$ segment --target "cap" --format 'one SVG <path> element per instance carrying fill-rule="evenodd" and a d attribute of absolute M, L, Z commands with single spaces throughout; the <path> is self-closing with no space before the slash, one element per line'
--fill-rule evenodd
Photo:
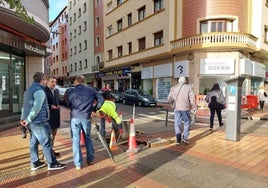
<path fill-rule="evenodd" d="M 178 81 L 178 83 L 186 83 L 186 81 L 185 77 L 180 77 Z"/>

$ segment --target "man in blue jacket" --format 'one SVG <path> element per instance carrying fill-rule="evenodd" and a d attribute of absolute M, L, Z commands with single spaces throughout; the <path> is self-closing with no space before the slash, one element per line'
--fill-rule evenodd
<path fill-rule="evenodd" d="M 86 154 L 87 158 L 86 160 L 89 165 L 94 165 L 94 150 L 93 143 L 91 137 L 91 125 L 90 116 L 94 108 L 94 102 L 98 101 L 97 108 L 101 106 L 104 101 L 104 99 L 101 94 L 100 94 L 93 88 L 83 85 L 85 81 L 85 77 L 82 75 L 77 75 L 74 81 L 75 88 L 71 89 L 67 94 L 67 106 L 69 106 L 71 111 L 71 130 L 73 146 L 73 156 L 74 164 L 77 170 L 81 169 L 83 162 L 81 149 L 80 142 L 80 134 L 82 130 L 85 138 Z"/>
<path fill-rule="evenodd" d="M 47 99 L 44 89 L 47 83 L 47 77 L 44 73 L 38 72 L 34 74 L 33 79 L 34 81 L 30 87 L 24 92 L 23 105 L 20 124 L 23 126 L 28 128 L 30 133 L 30 150 L 31 166 L 31 170 L 34 171 L 43 167 L 47 164 L 40 161 L 38 154 L 38 147 L 39 143 L 41 144 L 46 161 L 48 164 L 48 170 L 56 170 L 65 168 L 65 164 L 62 164 L 57 161 L 52 149 L 51 134 L 50 126 L 48 122 L 49 118 L 49 111 Z"/>

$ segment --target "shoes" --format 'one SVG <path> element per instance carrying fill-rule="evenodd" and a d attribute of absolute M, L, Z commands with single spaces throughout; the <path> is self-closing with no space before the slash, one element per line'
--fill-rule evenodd
<path fill-rule="evenodd" d="M 182 144 L 180 142 L 176 142 L 176 146 L 180 146 Z"/>
<path fill-rule="evenodd" d="M 209 131 L 212 131 L 213 129 L 214 128 L 209 128 Z"/>
<path fill-rule="evenodd" d="M 90 165 L 94 165 L 95 164 L 94 161 L 87 161 L 87 164 Z"/>
<path fill-rule="evenodd" d="M 64 164 L 62 164 L 58 162 L 56 163 L 55 164 L 48 167 L 48 170 L 57 170 L 65 168 L 66 165 Z"/>
<path fill-rule="evenodd" d="M 53 151 L 55 156 L 60 156 L 60 153 L 58 152 Z"/>
<path fill-rule="evenodd" d="M 189 145 L 189 141 L 187 140 L 182 140 L 182 143 Z"/>
<path fill-rule="evenodd" d="M 224 124 L 225 123 L 222 123 L 218 126 L 222 127 Z"/>
<path fill-rule="evenodd" d="M 26 134 L 27 128 L 23 126 L 21 126 L 21 130 L 22 138 L 25 139 L 27 138 L 27 132 Z"/>
<path fill-rule="evenodd" d="M 79 165 L 78 167 L 77 165 L 76 170 L 81 170 L 82 169 Z"/>
<path fill-rule="evenodd" d="M 31 171 L 34 171 L 44 167 L 45 165 L 46 167 L 46 163 L 39 161 L 38 161 L 34 164 L 33 165 L 31 168 Z"/>

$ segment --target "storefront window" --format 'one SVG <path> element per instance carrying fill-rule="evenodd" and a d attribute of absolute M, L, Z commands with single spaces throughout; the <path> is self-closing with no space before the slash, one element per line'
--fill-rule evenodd
<path fill-rule="evenodd" d="M 156 98 L 159 99 L 167 99 L 169 93 L 172 86 L 171 82 L 172 84 L 171 78 L 158 78 L 160 79 L 156 79 Z"/>

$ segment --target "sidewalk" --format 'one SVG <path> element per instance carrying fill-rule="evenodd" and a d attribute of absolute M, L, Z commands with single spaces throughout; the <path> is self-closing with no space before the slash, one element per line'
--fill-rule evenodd
<path fill-rule="evenodd" d="M 129 153 L 124 151 L 127 147 L 127 145 L 120 146 L 120 150 L 114 152 L 116 164 L 111 160 L 103 149 L 99 141 L 96 140 L 96 133 L 93 129 L 93 139 L 95 148 L 96 164 L 88 167 L 85 163 L 82 170 L 78 171 L 74 168 L 72 157 L 72 149 L 70 135 L 69 121 L 68 116 L 62 118 L 62 125 L 58 132 L 55 143 L 56 151 L 61 153 L 61 157 L 57 160 L 67 164 L 66 169 L 57 171 L 47 171 L 46 168 L 33 172 L 30 171 L 29 160 L 29 139 L 21 139 L 20 129 L 17 127 L 4 131 L 0 132 L 0 145 L 1 161 L 0 166 L 1 172 L 0 183 L 0 187 L 78 187 L 113 187 L 117 188 L 130 187 L 142 188 L 155 187 L 190 187 L 206 187 L 229 188 L 233 187 L 242 188 L 248 187 L 261 188 L 268 188 L 268 122 L 256 119 L 251 120 L 241 119 L 241 140 L 236 142 L 225 140 L 224 128 L 215 127 L 214 131 L 208 131 L 208 124 L 202 123 L 198 123 L 192 128 L 190 136 L 190 144 L 177 147 L 173 144 L 165 145 L 160 147 L 150 148 L 146 147 L 144 143 L 155 138 L 174 138 L 173 123 L 169 122 L 165 127 L 165 111 L 154 116 L 145 117 L 138 113 L 135 122 L 135 128 L 144 132 L 144 134 L 137 134 L 137 140 L 141 148 L 139 152 L 135 153 Z M 267 117 L 266 113 L 257 112 L 253 117 Z M 199 115 L 208 118 L 207 111 L 199 111 Z M 82 152 L 85 154 L 85 147 Z"/>

